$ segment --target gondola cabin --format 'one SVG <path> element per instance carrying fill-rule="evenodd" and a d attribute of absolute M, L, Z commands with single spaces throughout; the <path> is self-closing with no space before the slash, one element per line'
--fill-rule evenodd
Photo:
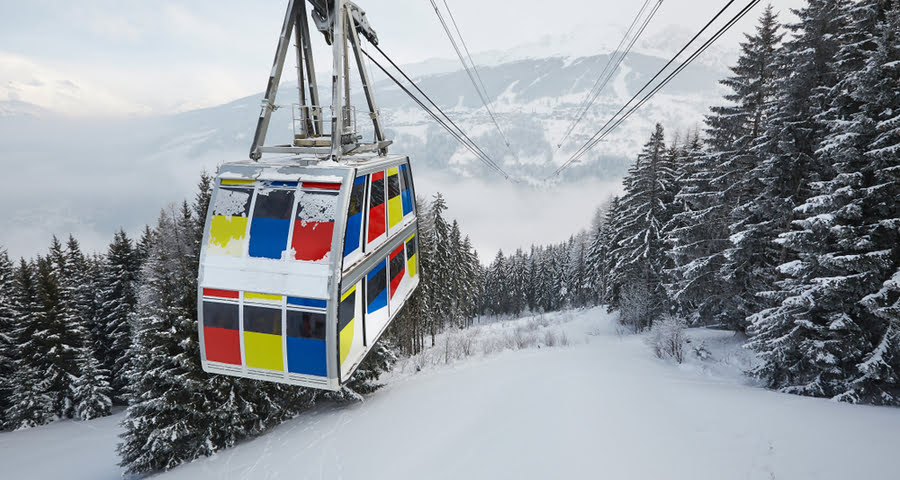
<path fill-rule="evenodd" d="M 205 225 L 199 272 L 199 332 L 203 369 L 207 372 L 333 390 L 345 383 L 412 294 L 419 282 L 416 204 L 409 161 L 406 156 L 353 156 L 340 163 L 305 161 L 295 157 L 259 162 L 250 161 L 224 164 L 219 169 Z"/>

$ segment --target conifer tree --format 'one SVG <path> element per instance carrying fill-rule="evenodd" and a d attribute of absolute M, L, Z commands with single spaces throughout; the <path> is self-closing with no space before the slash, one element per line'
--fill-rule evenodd
<path fill-rule="evenodd" d="M 97 351 L 98 360 L 101 360 L 102 367 L 109 372 L 113 398 L 121 398 L 126 381 L 124 369 L 127 364 L 127 354 L 132 338 L 131 324 L 137 299 L 135 289 L 138 271 L 138 258 L 133 244 L 124 231 L 120 230 L 109 245 L 100 273 L 102 286 L 99 290 L 100 306 L 98 313 L 99 322 L 103 330 L 103 337 L 107 343 Z"/>
<path fill-rule="evenodd" d="M 125 429 L 119 451 L 126 473 L 142 473 L 168 469 L 199 456 L 212 454 L 217 447 L 209 440 L 216 435 L 211 429 L 215 422 L 207 412 L 204 375 L 199 367 L 199 347 L 196 343 L 195 323 L 189 320 L 194 312 L 184 311 L 185 301 L 180 296 L 180 260 L 177 256 L 184 251 L 185 232 L 179 232 L 175 218 L 163 211 L 154 231 L 142 271 L 142 278 L 136 315 L 137 321 L 134 344 L 130 352 L 129 381 L 131 400 L 123 425 Z"/>
<path fill-rule="evenodd" d="M 14 302 L 15 276 L 15 269 L 5 249 L 0 249 L 0 430 L 5 430 L 9 425 L 6 413 L 11 405 L 10 399 L 14 388 L 13 376 L 15 372 L 15 365 L 17 357 L 14 329 L 19 319 L 19 313 Z"/>
<path fill-rule="evenodd" d="M 621 199 L 614 223 L 614 239 L 617 243 L 610 254 L 616 262 L 610 269 L 611 308 L 622 308 L 626 291 L 631 292 L 630 299 L 639 291 L 646 308 L 634 318 L 622 318 L 635 329 L 640 330 L 652 327 L 654 320 L 664 313 L 666 302 L 664 282 L 667 263 L 661 229 L 669 221 L 672 199 L 675 193 L 674 170 L 666 152 L 663 126 L 657 125 L 655 130 L 643 148 L 625 180 L 625 194 Z"/>
<path fill-rule="evenodd" d="M 837 64 L 838 40 L 845 31 L 847 2 L 843 0 L 811 0 L 805 7 L 795 11 L 799 22 L 786 26 L 794 35 L 781 47 L 778 61 L 779 73 L 775 84 L 777 93 L 766 113 L 767 128 L 754 144 L 753 151 L 761 161 L 746 175 L 757 183 L 758 190 L 750 192 L 746 201 L 734 209 L 736 221 L 731 225 L 733 247 L 727 252 L 726 278 L 737 285 L 744 303 L 741 313 L 754 314 L 778 303 L 784 297 L 775 283 L 780 279 L 776 266 L 795 260 L 795 255 L 783 246 L 776 243 L 779 235 L 789 230 L 794 219 L 794 208 L 804 203 L 812 194 L 811 186 L 816 182 L 828 180 L 833 174 L 830 165 L 817 161 L 815 154 L 826 131 L 820 115 L 827 109 L 828 93 L 838 80 Z M 747 320 L 753 323 L 750 333 L 759 334 L 767 328 L 756 320 Z"/>
<path fill-rule="evenodd" d="M 811 162 L 822 164 L 813 170 L 834 172 L 830 179 L 811 184 L 809 198 L 793 210 L 792 230 L 782 233 L 778 242 L 796 258 L 778 267 L 785 278 L 777 283 L 783 300 L 753 317 L 757 335 L 750 344 L 766 362 L 754 372 L 767 380 L 771 387 L 805 395 L 824 396 L 846 401 L 900 405 L 900 352 L 894 322 L 870 310 L 864 300 L 887 285 L 900 264 L 900 208 L 897 201 L 900 195 L 900 134 L 878 127 L 883 120 L 895 120 L 900 105 L 899 72 L 885 65 L 900 63 L 900 47 L 896 6 L 872 0 L 841 9 L 849 28 L 839 31 L 840 50 L 835 54 L 838 80 L 828 94 L 828 108 L 820 115 L 828 129 Z"/>
<path fill-rule="evenodd" d="M 80 372 L 80 376 L 73 383 L 73 397 L 75 404 L 74 417 L 84 420 L 89 420 L 110 415 L 110 409 L 112 404 L 108 373 L 94 356 L 92 348 L 85 346 L 79 352 L 77 360 Z"/>
<path fill-rule="evenodd" d="M 698 161 L 694 175 L 686 180 L 687 188 L 680 197 L 698 217 L 689 238 L 671 239 L 681 247 L 672 253 L 680 257 L 681 271 L 674 273 L 682 278 L 674 287 L 674 294 L 685 297 L 694 307 L 687 312 L 700 322 L 724 324 L 741 331 L 747 327 L 745 318 L 756 310 L 756 294 L 761 287 L 756 284 L 753 249 L 756 245 L 753 236 L 730 235 L 744 231 L 748 213 L 764 186 L 760 178 L 750 172 L 759 165 L 761 156 L 752 148 L 758 139 L 768 131 L 769 116 L 780 73 L 778 52 L 784 35 L 773 8 L 770 4 L 764 12 L 753 34 L 747 35 L 741 45 L 741 54 L 732 70 L 733 75 L 720 82 L 732 91 L 724 97 L 729 105 L 712 108 L 706 119 L 706 150 Z M 718 284 L 706 298 L 699 298 L 690 291 L 699 292 L 704 288 L 705 279 Z"/>
<path fill-rule="evenodd" d="M 675 152 L 678 167 L 677 180 L 679 190 L 675 197 L 676 211 L 665 229 L 665 237 L 669 256 L 675 265 L 668 271 L 667 288 L 673 311 L 693 324 L 730 323 L 720 315 L 725 309 L 724 304 L 730 302 L 735 292 L 720 278 L 720 271 L 725 262 L 724 252 L 729 246 L 727 228 L 729 218 L 723 195 L 714 184 L 719 176 L 719 155 L 704 154 L 699 138 L 695 135 L 689 143 Z"/>
<path fill-rule="evenodd" d="M 12 332 L 12 343 L 15 347 L 14 373 L 11 378 L 12 382 L 12 391 L 6 413 L 7 426 L 12 429 L 28 428 L 45 424 L 53 420 L 57 414 L 50 386 L 50 379 L 45 373 L 41 346 L 35 334 L 41 330 L 39 322 L 40 308 L 38 297 L 38 290 L 34 266 L 21 259 L 15 273 L 14 294 L 13 303 L 18 311 L 18 317 Z"/>
<path fill-rule="evenodd" d="M 37 367 L 48 379 L 49 391 L 53 398 L 54 413 L 61 418 L 70 418 L 74 415 L 73 381 L 80 376 L 76 355 L 87 339 L 87 334 L 81 314 L 81 307 L 75 282 L 83 278 L 80 261 L 80 249 L 67 253 L 60 242 L 54 236 L 48 257 L 38 257 L 36 263 L 36 283 L 39 308 L 35 317 L 37 328 L 32 336 L 37 348 L 33 351 L 31 364 Z"/>

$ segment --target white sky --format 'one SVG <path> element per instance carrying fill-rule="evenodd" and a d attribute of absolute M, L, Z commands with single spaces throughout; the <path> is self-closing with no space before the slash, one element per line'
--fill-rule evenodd
<path fill-rule="evenodd" d="M 223 103 L 264 89 L 287 0 L 205 0 L 177 1 L 91 0 L 64 3 L 57 0 L 0 0 L 0 100 L 22 100 L 74 115 L 102 116 L 175 112 Z M 506 50 L 525 45 L 555 44 L 560 52 L 580 56 L 617 41 L 640 7 L 640 1 L 578 0 L 536 1 L 447 0 L 473 52 Z M 428 0 L 358 0 L 380 37 L 383 48 L 400 63 L 412 63 L 435 57 L 450 58 L 454 55 Z M 666 0 L 644 36 L 660 50 L 679 46 L 724 4 L 724 0 Z M 721 41 L 723 47 L 733 47 L 740 38 L 739 32 L 750 30 L 760 13 L 761 5 Z M 800 5 L 803 0 L 784 0 L 773 2 L 780 12 Z M 327 72 L 327 61 L 320 58 L 320 73 Z"/>

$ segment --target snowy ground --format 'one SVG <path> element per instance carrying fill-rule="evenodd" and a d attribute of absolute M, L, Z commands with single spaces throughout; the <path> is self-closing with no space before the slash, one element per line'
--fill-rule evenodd
<path fill-rule="evenodd" d="M 404 362 L 388 379 L 388 385 L 361 404 L 321 408 L 286 423 L 262 437 L 159 476 L 163 480 L 179 479 L 296 478 L 444 478 L 779 479 L 891 478 L 897 474 L 897 434 L 900 430 L 900 409 L 855 406 L 768 392 L 748 384 L 739 374 L 752 361 L 729 333 L 704 330 L 690 331 L 693 346 L 704 343 L 713 356 L 705 362 L 693 357 L 679 367 L 655 358 L 640 336 L 618 336 L 611 318 L 599 309 L 483 325 L 470 340 L 466 332 L 440 337 L 434 350 Z M 113 451 L 121 414 L 92 422 L 62 422 L 42 428 L 0 435 L 0 460 L 4 478 L 120 479 Z"/>

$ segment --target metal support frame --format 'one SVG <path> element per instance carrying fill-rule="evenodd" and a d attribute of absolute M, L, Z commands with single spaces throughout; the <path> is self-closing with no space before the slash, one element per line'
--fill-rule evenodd
<path fill-rule="evenodd" d="M 250 159 L 259 160 L 262 153 L 260 149 L 264 143 L 271 117 L 271 113 L 276 109 L 275 101 L 287 51 L 290 44 L 290 38 L 296 16 L 297 4 L 304 0 L 289 0 L 283 26 L 267 86 L 265 97 L 262 103 L 260 117 L 258 122 L 250 155 Z"/>
<path fill-rule="evenodd" d="M 348 11 L 347 16 L 350 27 L 348 34 L 353 48 L 357 66 L 361 79 L 363 88 L 368 105 L 375 133 L 375 142 L 383 142 L 385 139 L 385 134 L 381 123 L 378 117 L 378 112 L 367 71 L 364 64 L 364 60 L 362 55 L 356 21 L 354 19 L 352 14 Z M 382 154 L 386 154 L 387 150 L 385 148 Z"/>
<path fill-rule="evenodd" d="M 315 154 L 321 158 L 326 149 L 315 145 L 315 139 L 325 135 L 311 44 L 307 9 L 304 0 L 289 0 L 288 7 L 260 114 L 250 154 L 250 159 L 259 160 L 263 153 L 276 153 Z M 359 38 L 360 31 L 370 41 L 377 44 L 377 38 L 360 7 L 347 0 L 332 0 L 332 9 L 325 11 L 328 5 L 320 0 L 309 0 L 313 7 L 313 16 L 319 30 L 331 44 L 333 57 L 331 139 L 328 158 L 338 163 L 344 154 L 376 151 L 381 155 L 387 155 L 387 148 L 392 142 L 385 139 L 384 129 L 379 119 L 372 88 L 362 56 Z M 300 132 L 294 144 L 269 147 L 264 146 L 272 112 L 278 108 L 275 101 L 292 33 L 295 37 L 296 45 L 298 92 L 300 104 Z M 358 143 L 353 130 L 350 97 L 349 50 L 351 44 L 375 131 L 374 143 Z M 305 95 L 308 84 L 309 96 Z M 299 140 L 312 139 L 312 142 Z"/>
<path fill-rule="evenodd" d="M 344 67 L 346 60 L 344 53 L 345 43 L 345 23 L 343 14 L 344 0 L 333 0 L 334 9 L 330 12 L 333 34 L 333 40 L 332 44 L 333 54 L 332 99 L 332 123 L 331 127 L 332 141 L 331 159 L 336 162 L 340 159 L 342 152 L 342 143 L 344 127 L 342 102 L 343 98 L 343 77 L 345 76 Z"/>
<path fill-rule="evenodd" d="M 314 129 L 313 136 L 319 136 L 323 135 L 323 121 L 320 109 L 318 86 L 316 80 L 316 73 L 313 58 L 308 20 L 305 5 L 301 12 L 299 12 L 298 19 L 302 38 L 297 50 L 302 50 L 305 61 L 306 73 L 306 78 L 309 79 L 310 109 Z"/>

